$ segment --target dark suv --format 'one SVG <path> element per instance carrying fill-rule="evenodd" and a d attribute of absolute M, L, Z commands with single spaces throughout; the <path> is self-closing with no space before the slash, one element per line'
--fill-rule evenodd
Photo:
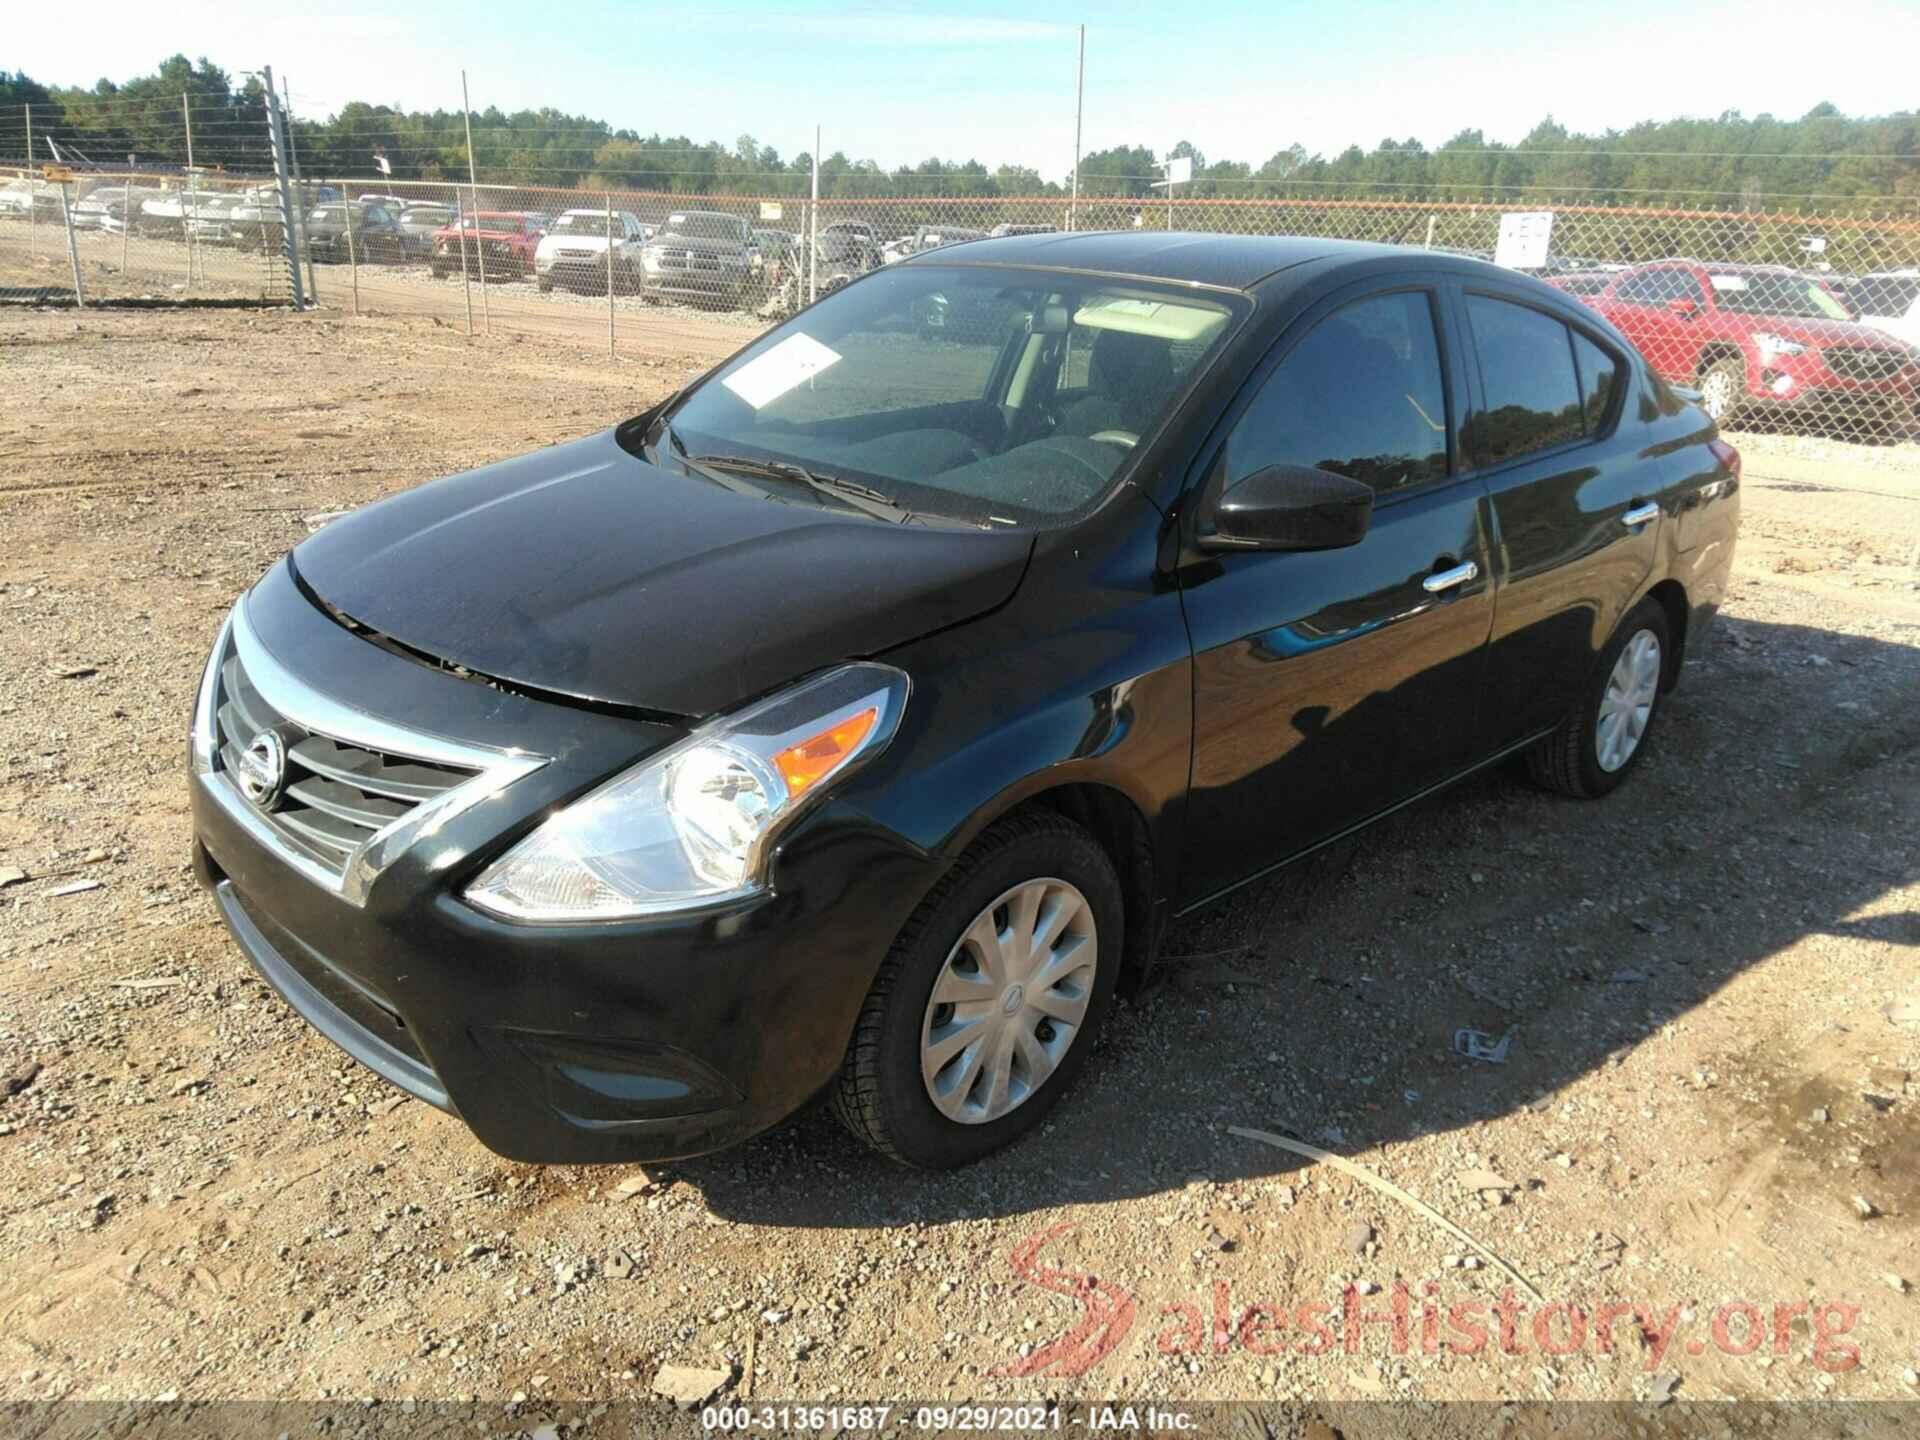
<path fill-rule="evenodd" d="M 640 249 L 644 296 L 647 300 L 676 299 L 713 303 L 738 308 L 750 303 L 764 286 L 764 260 L 747 219 L 722 212 L 686 211 L 672 213 L 663 227 Z"/>
<path fill-rule="evenodd" d="M 541 1162 L 684 1156 L 739 1142 L 824 1093 L 854 1132 L 897 1160 L 938 1168 L 979 1157 L 1037 1125 L 1084 1062 L 1118 987 L 1143 981 L 1169 921 L 1508 755 L 1558 792 L 1605 796 L 1644 760 L 1666 696 L 1726 594 L 1739 507 L 1739 458 L 1603 318 L 1542 283 L 1477 262 L 1341 241 L 1137 233 L 987 240 L 902 261 L 828 296 L 660 405 L 609 430 L 381 500 L 316 532 L 242 597 L 214 642 L 191 727 L 194 864 L 241 947 L 296 1011 L 395 1086 L 455 1114 L 501 1154 Z M 947 321 L 930 334 L 916 322 L 936 300 Z"/>

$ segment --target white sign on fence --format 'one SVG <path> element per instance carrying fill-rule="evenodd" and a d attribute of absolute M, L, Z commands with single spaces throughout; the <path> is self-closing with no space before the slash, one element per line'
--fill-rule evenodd
<path fill-rule="evenodd" d="M 1502 215 L 1495 254 L 1495 263 L 1507 268 L 1524 269 L 1542 269 L 1547 263 L 1555 212 L 1511 212 Z"/>
<path fill-rule="evenodd" d="M 780 202 L 762 201 L 759 205 L 759 218 L 768 221 L 777 221 L 783 219 L 783 207 Z"/>
<path fill-rule="evenodd" d="M 1168 184 L 1182 184 L 1191 182 L 1193 164 L 1191 155 L 1171 158 L 1165 164 Z"/>

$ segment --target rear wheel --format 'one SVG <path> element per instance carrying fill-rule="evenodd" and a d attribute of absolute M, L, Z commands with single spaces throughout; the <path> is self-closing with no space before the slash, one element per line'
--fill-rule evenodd
<path fill-rule="evenodd" d="M 1738 414 L 1746 383 L 1744 361 L 1730 357 L 1724 357 L 1711 363 L 1701 374 L 1699 382 L 1703 406 L 1710 418 L 1721 424 L 1729 423 Z"/>
<path fill-rule="evenodd" d="M 897 1162 L 941 1170 L 968 1163 L 1010 1143 L 1040 1123 L 1084 1063 L 1113 994 L 1121 951 L 1124 910 L 1118 877 L 1104 850 L 1083 828 L 1049 811 L 1002 820 L 978 840 L 913 914 L 885 959 L 862 1011 L 833 1096 L 835 1112 L 854 1134 Z"/>
<path fill-rule="evenodd" d="M 1599 798 L 1618 787 L 1642 759 L 1662 697 L 1662 682 L 1669 660 L 1670 637 L 1665 610 L 1652 599 L 1642 601 L 1621 623 L 1601 656 L 1578 708 L 1552 733 L 1526 753 L 1530 775 L 1541 787 L 1579 798 Z"/>

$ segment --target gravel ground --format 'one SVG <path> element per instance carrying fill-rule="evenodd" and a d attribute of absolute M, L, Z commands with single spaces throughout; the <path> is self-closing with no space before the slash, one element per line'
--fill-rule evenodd
<path fill-rule="evenodd" d="M 892 1170 L 814 1112 L 729 1155 L 647 1171 L 516 1166 L 484 1152 L 457 1122 L 393 1093 L 311 1033 L 251 973 L 189 876 L 183 727 L 195 678 L 222 611 L 319 514 L 604 424 L 667 392 L 751 333 L 740 319 L 656 311 L 609 364 L 564 335 L 468 339 L 435 319 L 249 313 L 13 314 L 0 325 L 0 1092 L 0 1398 L 479 1398 L 564 1415 L 572 1400 L 646 1398 L 670 1365 L 714 1373 L 685 1383 L 758 1398 L 1772 1398 L 1913 1396 L 1920 1356 L 1920 1086 L 1920 564 L 1920 462 L 1912 452 L 1753 436 L 1736 588 L 1718 631 L 1694 656 L 1648 761 L 1624 793 L 1594 806 L 1543 797 L 1504 772 L 1475 779 L 1179 927 L 1166 981 L 1118 1013 L 1077 1090 L 1028 1143 L 963 1173 L 932 1178 Z M 1474 1353 L 1422 1347 L 1422 1306 L 1491 1305 L 1510 1286 L 1530 1313 Z M 1647 1306 L 1566 1354 L 1543 1353 L 1531 1320 L 1542 1304 Z M 1410 1292 L 1410 1343 L 1374 1323 L 1343 1344 L 1343 1307 L 1386 1314 L 1398 1285 Z M 1500 1064 L 1455 1053 L 1460 1028 L 1507 1040 Z M 1299 1138 L 1360 1170 L 1248 1139 L 1234 1126 Z M 1764 1335 L 1743 1355 L 1746 1320 L 1713 1321 L 1728 1303 L 1755 1306 Z M 1387 1180 L 1474 1238 L 1472 1244 L 1368 1181 Z M 1313 1354 L 1301 1308 L 1328 1317 L 1333 1343 Z"/>

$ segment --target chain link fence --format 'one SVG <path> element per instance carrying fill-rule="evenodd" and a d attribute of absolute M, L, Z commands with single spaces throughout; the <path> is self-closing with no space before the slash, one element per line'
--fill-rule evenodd
<path fill-rule="evenodd" d="M 273 180 L 174 173 L 77 174 L 65 183 L 46 180 L 38 170 L 0 170 L 0 289 L 19 298 L 71 297 L 76 287 L 83 301 L 178 300 L 252 300 L 284 303 L 291 300 L 279 192 Z"/>
<path fill-rule="evenodd" d="M 875 197 L 821 200 L 337 179 L 324 185 L 345 198 L 308 215 L 317 284 L 332 304 L 425 311 L 472 330 L 572 334 L 617 352 L 622 334 L 667 333 L 690 308 L 734 317 L 746 337 L 825 292 L 899 259 L 994 235 L 1074 230 L 1169 230 L 1184 233 L 1319 236 L 1466 255 L 1527 270 L 1607 316 L 1669 380 L 1697 388 L 1723 425 L 1899 446 L 1920 445 L 1914 406 L 1920 387 L 1920 205 L 1903 204 L 1869 215 L 1547 205 L 1526 196 L 1504 204 L 1452 200 Z"/>
<path fill-rule="evenodd" d="M 1896 446 L 1898 464 L 1920 466 L 1920 203 L 1894 200 L 1871 212 L 1697 210 L 1566 204 L 1523 193 L 1504 203 L 1399 195 L 1392 199 L 874 196 L 822 200 L 329 177 L 288 182 L 296 234 L 287 246 L 277 178 L 187 174 L 85 174 L 59 185 L 25 169 L 0 174 L 0 288 L 80 287 L 90 299 L 297 298 L 361 312 L 426 313 L 475 334 L 538 332 L 617 354 L 623 337 L 659 341 L 693 325 L 709 340 L 717 316 L 749 337 L 823 293 L 902 258 L 989 236 L 1077 229 L 1340 238 L 1469 256 L 1529 271 L 1607 316 L 1669 380 L 1697 388 L 1725 427 Z"/>

